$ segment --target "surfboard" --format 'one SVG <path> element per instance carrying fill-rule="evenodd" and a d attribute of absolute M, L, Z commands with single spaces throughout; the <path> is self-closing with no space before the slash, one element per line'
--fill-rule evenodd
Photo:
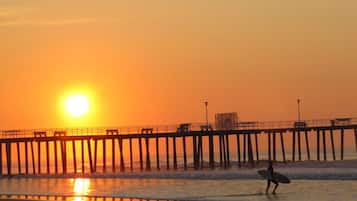
<path fill-rule="evenodd" d="M 273 175 L 273 177 L 277 182 L 286 184 L 289 183 L 290 183 L 290 179 L 288 177 L 277 172 L 274 172 Z M 258 170 L 258 174 L 264 179 L 267 179 L 268 177 L 268 171 L 266 170 Z"/>

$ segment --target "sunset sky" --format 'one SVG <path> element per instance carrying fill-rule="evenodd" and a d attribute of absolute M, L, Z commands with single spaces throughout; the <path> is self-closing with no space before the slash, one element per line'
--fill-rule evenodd
<path fill-rule="evenodd" d="M 108 0 L 96 1 L 0 0 L 0 129 L 23 128 L 120 126 L 204 121 L 204 100 L 209 102 L 209 117 L 212 122 L 216 112 L 237 112 L 241 120 L 286 120 L 297 119 L 296 98 L 303 99 L 303 118 L 307 119 L 357 116 L 357 1 L 317 0 L 286 1 L 234 0 L 175 0 L 131 1 Z M 67 96 L 78 93 L 86 95 L 89 100 L 89 113 L 79 118 L 70 117 L 62 106 Z"/>

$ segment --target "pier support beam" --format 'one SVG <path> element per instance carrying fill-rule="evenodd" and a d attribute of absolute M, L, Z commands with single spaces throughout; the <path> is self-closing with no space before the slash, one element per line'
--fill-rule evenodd
<path fill-rule="evenodd" d="M 7 167 L 7 171 L 8 175 L 11 175 L 11 143 L 7 142 L 6 145 L 6 151 Z"/>
<path fill-rule="evenodd" d="M 94 172 L 97 172 L 97 149 L 98 145 L 97 147 L 98 142 L 96 138 L 94 141 Z"/>
<path fill-rule="evenodd" d="M 256 161 L 259 162 L 259 147 L 258 138 L 258 134 L 256 133 L 254 134 L 255 140 L 255 145 L 256 157 Z"/>
<path fill-rule="evenodd" d="M 317 130 L 317 159 L 319 162 L 320 158 L 320 130 Z"/>
<path fill-rule="evenodd" d="M 295 149 L 296 145 L 295 147 L 296 137 L 296 131 L 294 130 L 292 134 L 292 160 L 294 163 L 295 159 Z"/>
<path fill-rule="evenodd" d="M 214 153 L 214 143 L 213 136 L 211 133 L 208 138 L 209 138 L 209 160 L 210 168 L 213 169 L 215 168 Z"/>
<path fill-rule="evenodd" d="M 25 173 L 28 174 L 29 174 L 29 165 L 28 160 L 29 162 L 28 157 L 28 143 L 29 142 L 25 141 Z M 0 152 L 0 156 L 2 156 L 1 151 Z M 2 165 L 0 165 L 0 168 L 2 168 Z M 1 145 L 0 148 L 1 150 Z"/>
<path fill-rule="evenodd" d="M 49 151 L 50 153 L 49 148 L 49 141 L 46 141 L 45 146 L 46 144 L 46 166 L 47 174 L 50 174 L 50 155 Z"/>
<path fill-rule="evenodd" d="M 220 167 L 223 167 L 223 144 L 221 135 L 219 135 L 219 149 L 220 163 Z"/>
<path fill-rule="evenodd" d="M 132 138 L 129 138 L 129 145 L 130 159 L 130 170 L 133 171 L 133 157 L 132 142 Z"/>
<path fill-rule="evenodd" d="M 193 155 L 192 153 L 193 159 L 194 169 L 196 170 L 198 169 L 198 165 L 199 161 L 198 162 L 199 155 L 198 155 L 199 153 L 197 143 L 197 136 L 192 136 L 192 145 Z"/>
<path fill-rule="evenodd" d="M 159 138 L 157 133 L 156 135 L 156 139 L 155 137 L 156 141 L 156 164 L 157 170 L 160 170 L 160 160 L 159 145 Z"/>
<path fill-rule="evenodd" d="M 284 138 L 282 130 L 280 133 L 280 140 L 282 152 L 283 158 L 283 162 L 286 162 L 285 151 Z"/>
<path fill-rule="evenodd" d="M 305 130 L 305 139 L 306 147 L 307 155 L 307 159 L 310 160 L 310 152 L 309 145 L 308 132 L 309 131 Z"/>
<path fill-rule="evenodd" d="M 247 134 L 245 133 L 243 133 L 243 163 L 246 163 L 246 155 L 247 145 L 246 147 L 247 143 Z"/>
<path fill-rule="evenodd" d="M 91 144 L 90 140 L 88 138 L 87 143 L 88 155 L 90 167 L 90 172 L 93 173 L 95 172 L 95 169 L 94 169 L 92 157 Z"/>
<path fill-rule="evenodd" d="M 120 155 L 120 171 L 123 172 L 125 171 L 125 164 L 124 160 L 123 147 L 123 140 L 120 136 L 118 139 L 118 140 Z"/>
<path fill-rule="evenodd" d="M 3 175 L 3 159 L 2 154 L 3 156 L 2 151 L 2 143 L 0 143 L 0 175 Z"/>
<path fill-rule="evenodd" d="M 84 145 L 84 141 L 82 138 L 81 143 L 81 165 L 82 173 L 85 173 L 85 160 Z"/>
<path fill-rule="evenodd" d="M 74 172 L 76 175 L 77 171 L 77 160 L 76 157 L 77 159 L 76 153 L 76 149 L 75 140 L 72 140 L 72 144 L 73 158 Z"/>
<path fill-rule="evenodd" d="M 115 161 L 116 163 L 115 158 L 115 138 L 113 138 L 111 139 L 112 145 L 112 172 L 115 173 L 116 171 L 116 166 Z"/>
<path fill-rule="evenodd" d="M 336 160 L 335 152 L 334 139 L 333 133 L 333 129 L 330 129 L 330 137 L 332 152 L 333 160 Z"/>
<path fill-rule="evenodd" d="M 62 140 L 61 142 L 61 146 L 62 160 L 62 164 L 63 174 L 66 174 L 67 172 L 67 148 L 66 144 L 67 144 L 65 140 Z"/>
<path fill-rule="evenodd" d="M 186 150 L 187 152 L 186 147 L 186 137 L 184 136 L 182 138 L 183 152 L 184 167 L 185 170 L 187 170 L 187 155 Z M 186 134 L 182 134 L 184 135 Z"/>
<path fill-rule="evenodd" d="M 355 128 L 354 131 L 355 147 L 356 153 L 357 151 L 357 128 Z"/>
<path fill-rule="evenodd" d="M 299 129 L 297 133 L 298 141 L 298 149 L 299 157 L 299 161 L 301 161 L 301 134 Z"/>
<path fill-rule="evenodd" d="M 54 147 L 54 156 L 55 170 L 55 174 L 58 174 L 58 156 L 57 151 L 58 153 L 57 145 L 57 141 L 55 140 L 53 141 Z"/>
<path fill-rule="evenodd" d="M 227 163 L 227 167 L 230 167 L 230 153 L 229 149 L 230 151 L 229 146 L 229 134 L 226 134 L 225 138 L 226 136 L 226 151 Z"/>
<path fill-rule="evenodd" d="M 106 156 L 106 139 L 103 139 L 102 142 L 103 156 L 103 173 L 106 173 L 106 167 L 107 167 L 106 163 L 107 159 L 106 161 L 107 157 Z"/>
<path fill-rule="evenodd" d="M 341 160 L 345 159 L 344 158 L 344 130 L 342 127 L 341 132 L 341 138 L 340 136 L 341 142 Z"/>
<path fill-rule="evenodd" d="M 146 170 L 149 171 L 151 170 L 151 166 L 150 155 L 150 146 L 149 142 L 150 142 L 148 137 L 145 138 L 146 152 Z"/>
<path fill-rule="evenodd" d="M 273 160 L 276 161 L 276 132 L 273 132 L 272 137 L 273 135 Z"/>
<path fill-rule="evenodd" d="M 34 148 L 34 144 L 33 146 L 34 141 L 31 141 L 31 145 L 30 143 L 31 147 L 31 152 L 32 162 L 32 166 L 33 174 L 35 175 L 36 174 L 35 165 L 35 161 Z"/>
<path fill-rule="evenodd" d="M 328 160 L 327 159 L 326 150 L 326 135 L 325 130 L 321 131 L 324 133 L 322 133 L 323 143 L 323 147 L 324 161 Z"/>
<path fill-rule="evenodd" d="M 252 165 L 254 162 L 253 153 L 252 142 L 251 137 L 251 133 L 249 133 L 248 136 L 248 160 Z"/>
<path fill-rule="evenodd" d="M 173 164 L 174 168 L 175 169 L 179 168 L 177 166 L 177 160 L 176 145 L 176 137 L 171 138 L 173 139 L 173 160 L 174 166 Z"/>
<path fill-rule="evenodd" d="M 18 164 L 18 174 L 21 174 L 21 156 L 20 152 L 21 154 L 20 149 L 20 143 L 18 142 L 16 142 L 17 151 L 17 155 L 18 161 L 17 160 Z"/>
<path fill-rule="evenodd" d="M 227 162 L 226 147 L 225 139 L 224 135 L 220 135 L 220 136 L 222 139 L 222 144 L 223 158 L 224 162 L 223 165 L 224 163 L 224 168 L 227 168 Z"/>
<path fill-rule="evenodd" d="M 169 147 L 169 139 L 167 136 L 165 139 L 166 153 L 166 169 L 169 170 L 170 168 L 170 164 L 169 160 L 170 162 Z"/>
<path fill-rule="evenodd" d="M 268 160 L 271 161 L 272 160 L 271 153 L 271 134 L 269 131 L 267 137 L 268 135 Z"/>
<path fill-rule="evenodd" d="M 240 134 L 236 134 L 237 148 L 237 153 L 238 163 L 238 167 L 241 167 L 241 158 L 240 143 Z"/>
<path fill-rule="evenodd" d="M 198 155 L 199 153 L 200 168 L 202 169 L 204 165 L 203 156 L 203 138 L 201 134 L 198 138 L 199 138 L 198 145 L 199 152 Z"/>
<path fill-rule="evenodd" d="M 41 142 L 39 141 L 37 141 L 38 149 L 37 148 L 38 160 L 38 174 L 41 174 Z"/>
<path fill-rule="evenodd" d="M 143 160 L 142 145 L 142 140 L 140 136 L 138 139 L 139 153 L 139 159 L 140 165 L 140 169 L 142 172 L 144 168 L 143 167 Z"/>

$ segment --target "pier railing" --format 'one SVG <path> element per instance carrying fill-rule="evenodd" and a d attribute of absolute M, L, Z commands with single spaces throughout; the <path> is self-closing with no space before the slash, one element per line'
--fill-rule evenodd
<path fill-rule="evenodd" d="M 67 136 L 77 136 L 100 135 L 107 135 L 107 130 L 118 130 L 119 134 L 141 134 L 141 130 L 144 128 L 152 128 L 154 133 L 165 133 L 176 132 L 180 125 L 181 124 L 173 124 L 169 125 L 147 125 L 141 126 L 119 127 L 104 127 L 82 128 L 54 128 L 32 129 L 8 130 L 0 130 L 0 139 L 23 138 L 29 138 L 34 137 L 34 132 L 43 132 L 49 137 L 54 136 L 56 132 L 65 132 Z M 278 129 L 308 128 L 338 126 L 357 125 L 357 118 L 338 118 L 334 119 L 317 119 L 298 121 L 240 121 L 236 123 L 231 130 L 255 130 Z M 201 131 L 203 126 L 207 123 L 200 122 L 194 123 L 189 123 L 190 127 L 189 126 L 190 131 Z M 209 123 L 210 127 L 213 131 L 218 130 L 223 130 L 217 128 L 214 123 Z"/>

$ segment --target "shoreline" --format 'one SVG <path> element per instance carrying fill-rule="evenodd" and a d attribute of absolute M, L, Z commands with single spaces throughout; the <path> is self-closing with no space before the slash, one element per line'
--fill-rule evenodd
<path fill-rule="evenodd" d="M 261 161 L 253 167 L 249 165 L 239 168 L 237 162 L 232 162 L 230 168 L 226 169 L 217 168 L 215 169 L 206 168 L 198 170 L 191 169 L 187 170 L 180 169 L 178 170 L 163 170 L 141 171 L 114 173 L 83 173 L 54 174 L 28 175 L 10 175 L 12 176 L 5 175 L 1 176 L 0 179 L 67 179 L 80 178 L 103 179 L 189 179 L 212 180 L 252 179 L 261 179 L 259 175 L 256 174 L 257 170 L 266 168 L 267 164 L 267 161 Z M 282 173 L 292 179 L 305 180 L 357 180 L 357 160 L 345 160 L 343 161 L 311 161 L 289 162 L 284 163 L 282 162 L 275 162 L 274 167 L 275 171 Z"/>

